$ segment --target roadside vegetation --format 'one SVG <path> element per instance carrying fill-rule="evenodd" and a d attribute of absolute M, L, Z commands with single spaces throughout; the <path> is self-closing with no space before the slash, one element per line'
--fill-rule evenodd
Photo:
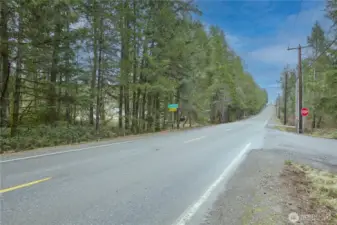
<path fill-rule="evenodd" d="M 305 135 L 309 135 L 314 137 L 318 137 L 332 139 L 337 139 L 337 129 L 335 128 L 320 128 L 312 129 L 306 128 L 304 133 Z M 277 121 L 277 122 L 273 127 L 279 130 L 283 131 L 296 133 L 296 127 L 294 126 L 284 126 L 278 118 Z"/>
<path fill-rule="evenodd" d="M 42 0 L 36 1 L 0 0 L 0 7 L 0 50 L 0 99 L 0 134 L 1 152 L 12 150 L 17 151 L 41 147 L 75 143 L 127 135 L 154 132 L 170 128 L 178 129 L 185 126 L 201 126 L 207 124 L 225 123 L 241 119 L 258 113 L 268 100 L 266 91 L 257 85 L 250 74 L 245 71 L 243 62 L 227 43 L 225 32 L 216 26 L 205 26 L 197 18 L 202 14 L 192 1 L 174 0 L 175 1 L 134 0 L 111 1 L 107 0 L 80 1 L 76 0 Z M 170 103 L 179 103 L 179 112 L 169 112 L 167 108 Z"/>
<path fill-rule="evenodd" d="M 292 197 L 301 212 L 297 212 L 300 216 L 300 223 L 318 225 L 321 224 L 337 224 L 337 174 L 335 173 L 317 169 L 307 165 L 302 165 L 295 163 L 286 161 L 285 164 L 286 165 L 282 175 L 285 179 Z"/>
<path fill-rule="evenodd" d="M 309 108 L 309 114 L 304 120 L 304 124 L 305 132 L 314 136 L 320 136 L 337 139 L 337 70 L 336 66 L 337 60 L 336 40 L 337 40 L 337 1 L 327 1 L 326 8 L 326 14 L 333 24 L 328 32 L 324 32 L 320 24 L 317 22 L 313 25 L 312 32 L 307 39 L 307 45 L 313 46 L 308 51 L 310 56 L 302 60 L 303 88 L 303 107 Z M 287 66 L 281 76 L 280 83 L 283 91 L 285 88 L 285 74 L 288 73 L 287 88 L 277 100 L 278 112 L 278 117 L 284 123 L 284 102 L 286 101 L 286 125 L 295 126 L 295 104 L 296 94 L 295 96 L 297 71 Z M 289 128 L 283 128 L 291 131 L 295 129 Z"/>

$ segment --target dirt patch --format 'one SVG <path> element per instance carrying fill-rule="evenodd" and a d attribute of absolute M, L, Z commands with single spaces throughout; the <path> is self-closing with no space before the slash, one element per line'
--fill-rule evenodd
<path fill-rule="evenodd" d="M 280 176 L 280 177 L 283 182 L 283 186 L 286 193 L 290 198 L 289 204 L 282 206 L 288 214 L 289 212 L 289 220 L 293 221 L 294 224 L 318 225 L 337 224 L 336 216 L 337 206 L 337 185 L 337 176 L 328 172 L 315 169 L 309 166 L 288 163 L 284 168 Z"/>
<path fill-rule="evenodd" d="M 335 203 L 334 192 L 330 190 L 335 184 L 330 181 L 336 178 L 329 173 L 325 172 L 316 172 L 321 170 L 307 169 L 312 167 L 293 164 L 294 160 L 302 164 L 310 165 L 311 162 L 317 166 L 317 159 L 305 157 L 303 155 L 281 150 L 253 150 L 246 159 L 227 184 L 224 192 L 219 195 L 216 201 L 205 217 L 201 225 L 276 225 L 293 224 L 320 225 L 337 224 L 333 219 L 336 213 L 333 207 Z M 328 187 L 330 192 L 320 186 L 320 184 L 327 188 L 327 184 L 332 185 Z M 318 178 L 317 174 L 325 174 L 325 178 Z M 323 167 L 327 166 L 322 164 Z"/>

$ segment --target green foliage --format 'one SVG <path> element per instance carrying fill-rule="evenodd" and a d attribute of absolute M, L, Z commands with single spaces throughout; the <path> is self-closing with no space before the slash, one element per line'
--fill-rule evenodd
<path fill-rule="evenodd" d="M 37 148 L 53 146 L 57 145 L 61 145 L 74 144 L 83 142 L 92 141 L 105 138 L 112 138 L 117 136 L 112 127 L 103 127 L 98 134 L 93 126 L 86 125 L 88 126 L 80 125 L 75 125 L 69 126 L 62 124 L 58 124 L 54 127 L 42 125 L 36 126 L 33 128 L 20 128 L 18 131 L 18 135 L 14 137 L 10 137 L 9 131 L 2 130 L 0 138 L 0 142 L 2 143 L 2 150 L 5 151 L 11 150 L 16 151 L 27 150 Z"/>
<path fill-rule="evenodd" d="M 8 47 L 8 59 L 12 65 L 6 99 L 1 105 L 5 113 L 4 118 L 5 126 L 10 129 L 10 136 L 5 137 L 5 149 L 23 149 L 91 140 L 100 137 L 111 137 L 117 134 L 139 133 L 163 130 L 172 124 L 178 127 L 180 116 L 186 116 L 190 124 L 225 123 L 258 113 L 267 102 L 267 93 L 257 85 L 251 75 L 245 72 L 240 58 L 230 48 L 226 40 L 225 33 L 219 27 L 211 26 L 208 33 L 200 21 L 193 19 L 193 14 L 200 12 L 193 3 L 180 0 L 174 1 L 144 1 L 130 0 L 116 1 L 100 0 L 86 1 L 72 0 L 52 1 L 46 0 L 27 3 L 17 0 L 9 0 L 2 4 L 9 6 L 13 12 L 1 20 L 8 28 L 1 38 L 1 48 L 6 49 L 6 40 L 10 43 Z M 182 114 L 172 116 L 167 110 L 168 103 L 179 103 Z M 107 123 L 118 124 L 113 133 L 111 127 L 107 132 Z M 1 64 L 0 69 L 6 68 Z"/>
<path fill-rule="evenodd" d="M 312 31 L 310 35 L 307 39 L 308 44 L 312 46 L 312 54 L 310 57 L 303 59 L 302 64 L 303 85 L 304 89 L 303 100 L 303 107 L 309 108 L 309 116 L 306 117 L 305 128 L 310 130 L 314 135 L 321 134 L 327 136 L 320 128 L 325 129 L 330 132 L 330 137 L 334 137 L 336 132 L 337 122 L 337 75 L 336 62 L 337 53 L 334 42 L 336 38 L 336 29 L 337 20 L 336 1 L 327 1 L 326 8 L 327 16 L 331 19 L 333 26 L 329 33 L 325 33 L 320 24 L 317 21 L 313 26 Z M 295 111 L 295 96 L 297 71 L 292 70 L 286 67 L 284 73 L 288 73 L 287 97 L 287 105 L 288 123 L 293 124 L 295 119 L 293 115 Z M 281 84 L 284 85 L 284 74 L 281 77 Z M 284 96 L 282 96 L 282 102 L 284 102 Z M 283 111 L 283 103 L 281 103 L 282 109 Z"/>

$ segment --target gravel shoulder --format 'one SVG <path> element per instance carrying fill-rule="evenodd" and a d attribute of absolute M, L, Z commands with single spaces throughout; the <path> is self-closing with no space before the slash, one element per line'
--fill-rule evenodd
<path fill-rule="evenodd" d="M 330 184 L 323 177 L 314 180 L 322 182 L 325 187 L 327 183 L 332 187 L 336 188 L 337 182 L 337 165 L 332 165 L 319 158 L 298 152 L 295 152 L 283 149 L 263 149 L 261 150 L 254 150 L 249 153 L 246 159 L 237 170 L 227 184 L 225 190 L 218 197 L 213 206 L 206 215 L 202 225 L 264 225 L 273 225 L 294 224 L 290 220 L 297 221 L 297 224 L 327 225 L 337 211 L 328 204 L 335 205 L 337 198 L 337 189 L 334 189 L 330 194 L 329 204 L 320 203 L 318 194 L 323 194 L 329 197 L 329 192 L 321 192 L 322 187 L 318 185 L 315 190 L 311 182 L 308 177 L 312 177 L 317 178 L 317 174 L 321 174 L 320 170 L 307 169 L 313 167 L 319 169 L 326 170 L 332 173 L 328 175 Z M 306 167 L 302 167 L 298 165 L 309 165 Z M 289 213 L 293 216 L 289 219 Z"/>

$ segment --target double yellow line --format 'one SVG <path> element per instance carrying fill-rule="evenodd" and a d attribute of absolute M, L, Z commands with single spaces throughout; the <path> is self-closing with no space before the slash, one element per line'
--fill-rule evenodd
<path fill-rule="evenodd" d="M 38 180 L 23 184 L 11 187 L 4 189 L 0 189 L 0 194 L 3 193 L 4 193 L 16 190 L 22 188 L 27 187 L 43 182 L 47 181 L 51 179 L 51 177 L 49 177 L 42 179 Z"/>

